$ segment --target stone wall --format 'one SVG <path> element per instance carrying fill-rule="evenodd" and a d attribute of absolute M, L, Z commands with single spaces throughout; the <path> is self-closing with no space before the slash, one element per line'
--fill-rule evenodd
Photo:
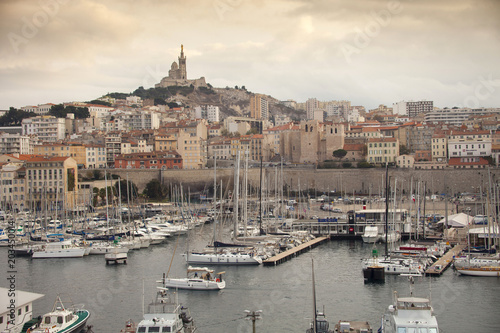
<path fill-rule="evenodd" d="M 318 193 L 327 191 L 346 192 L 350 195 L 354 193 L 373 194 L 382 193 L 385 187 L 385 169 L 381 168 L 363 169 L 332 169 L 328 170 L 322 169 L 318 170 L 305 168 L 284 168 L 283 182 L 285 186 L 291 186 L 291 190 L 302 189 L 300 190 L 316 189 Z M 484 189 L 488 187 L 488 170 L 469 169 L 453 170 L 412 170 L 391 168 L 389 172 L 390 182 L 393 186 L 396 179 L 396 185 L 399 190 L 409 194 L 411 183 L 415 189 L 416 183 L 420 181 L 421 192 L 425 183 L 428 193 L 446 193 L 450 195 L 463 192 L 480 192 L 476 189 L 480 186 Z M 185 188 L 189 187 L 193 191 L 202 190 L 213 186 L 213 170 L 209 169 L 197 170 L 126 170 L 114 169 L 109 173 L 118 175 L 123 179 L 127 178 L 136 184 L 141 192 L 149 181 L 155 178 L 166 184 L 182 184 Z M 217 169 L 217 182 L 223 181 L 224 188 L 228 183 L 232 189 L 234 174 L 233 168 Z M 268 167 L 263 170 L 265 182 L 270 190 L 274 189 L 276 172 L 274 167 Z M 251 168 L 249 172 L 248 178 L 250 186 L 259 187 L 260 168 Z M 491 169 L 491 180 L 494 184 L 500 180 L 500 169 Z M 240 174 L 240 179 L 243 179 L 243 168 Z M 278 185 L 280 177 L 280 172 L 278 167 Z"/>

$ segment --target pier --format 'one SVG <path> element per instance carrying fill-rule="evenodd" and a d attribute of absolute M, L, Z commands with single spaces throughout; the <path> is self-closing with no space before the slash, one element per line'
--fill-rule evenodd
<path fill-rule="evenodd" d="M 329 237 L 321 236 L 323 237 L 318 237 L 312 240 L 295 247 L 263 261 L 264 266 L 275 266 L 284 262 L 293 257 L 295 257 L 317 246 L 325 241 L 329 239 Z"/>
<path fill-rule="evenodd" d="M 456 246 L 451 249 L 440 258 L 428 268 L 425 272 L 425 276 L 438 276 L 442 274 L 449 266 L 452 262 L 454 257 L 461 253 L 466 247 L 466 245 L 457 244 Z"/>

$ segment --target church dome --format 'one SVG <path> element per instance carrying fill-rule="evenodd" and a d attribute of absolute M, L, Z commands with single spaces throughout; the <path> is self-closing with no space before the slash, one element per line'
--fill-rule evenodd
<path fill-rule="evenodd" d="M 178 65 L 177 62 L 174 61 L 171 66 L 171 70 L 177 70 L 178 69 Z"/>

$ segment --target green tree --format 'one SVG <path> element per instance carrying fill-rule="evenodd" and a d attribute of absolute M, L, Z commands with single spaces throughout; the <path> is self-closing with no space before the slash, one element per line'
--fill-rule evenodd
<path fill-rule="evenodd" d="M 27 112 L 22 110 L 18 110 L 12 107 L 10 107 L 9 111 L 1 117 L 0 118 L 0 126 L 20 126 L 22 122 L 23 119 L 32 117 L 36 116 L 36 114 L 32 112 Z"/>
<path fill-rule="evenodd" d="M 137 197 L 138 191 L 137 187 L 134 183 L 129 181 L 127 187 L 127 180 L 122 180 L 119 181 L 121 182 L 116 182 L 114 185 L 114 189 L 115 193 L 121 194 L 121 199 L 122 203 L 126 203 L 128 199 L 129 200 L 136 199 Z M 128 193 L 128 197 L 127 199 L 127 195 Z"/>
<path fill-rule="evenodd" d="M 104 101 L 99 100 L 95 99 L 97 100 L 93 100 L 87 103 L 92 104 L 107 106 L 111 106 L 111 103 Z"/>
<path fill-rule="evenodd" d="M 402 143 L 399 147 L 399 154 L 402 155 L 406 155 L 410 154 L 410 150 L 404 145 Z"/>
<path fill-rule="evenodd" d="M 167 188 L 161 184 L 159 180 L 155 179 L 152 179 L 151 181 L 147 183 L 145 188 L 143 192 L 144 195 L 150 199 L 155 200 L 163 200 L 166 196 L 167 192 Z"/>
<path fill-rule="evenodd" d="M 347 155 L 347 151 L 343 149 L 338 149 L 334 151 L 333 152 L 333 157 L 334 157 L 339 159 L 339 161 Z"/>

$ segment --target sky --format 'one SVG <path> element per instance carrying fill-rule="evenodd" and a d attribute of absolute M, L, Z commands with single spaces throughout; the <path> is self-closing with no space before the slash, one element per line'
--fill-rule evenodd
<path fill-rule="evenodd" d="M 92 100 L 111 92 L 131 92 L 140 86 L 151 88 L 168 74 L 172 62 L 177 60 L 182 43 L 187 59 L 187 73 L 190 80 L 203 76 L 213 87 L 244 86 L 250 91 L 270 95 L 281 100 L 292 99 L 300 103 L 314 97 L 321 101 L 346 100 L 371 110 L 381 104 L 389 105 L 404 100 L 433 100 L 436 107 L 500 107 L 500 1 L 492 0 L 166 0 L 0 0 L 0 109 L 30 105 Z"/>

